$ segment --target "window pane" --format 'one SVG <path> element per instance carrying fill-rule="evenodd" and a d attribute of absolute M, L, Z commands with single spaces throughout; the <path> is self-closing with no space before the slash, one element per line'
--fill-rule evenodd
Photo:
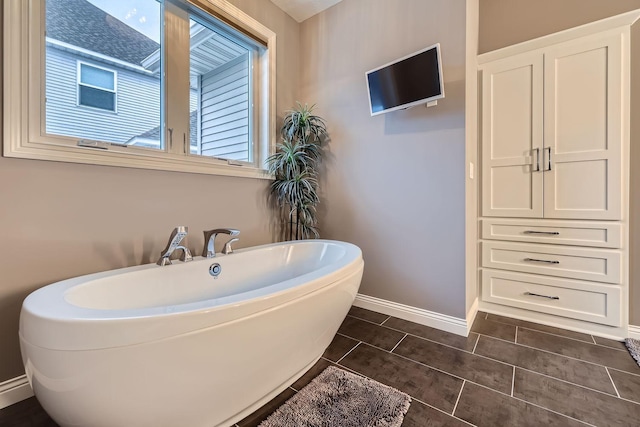
<path fill-rule="evenodd" d="M 115 111 L 115 93 L 80 85 L 79 90 L 79 102 L 81 105 L 104 109 L 106 110 Z"/>
<path fill-rule="evenodd" d="M 247 46 L 229 32 L 217 31 L 191 19 L 190 73 L 191 89 L 191 152 L 203 155 L 242 161 L 252 161 L 251 114 L 251 47 Z"/>
<path fill-rule="evenodd" d="M 89 66 L 86 64 L 81 64 L 81 74 L 80 79 L 81 83 L 89 84 L 90 85 L 112 90 L 116 89 L 115 88 L 114 81 L 114 72 L 93 67 Z"/>
<path fill-rule="evenodd" d="M 160 35 L 162 22 L 161 5 L 157 0 L 130 0 L 126 1 L 98 0 L 46 0 L 46 49 L 45 53 L 46 93 L 46 133 L 145 147 L 161 148 L 160 127 L 161 98 Z M 111 90 L 117 89 L 117 94 L 84 86 L 77 81 Z M 78 62 L 82 63 L 80 80 L 78 74 Z M 96 68 L 91 65 L 107 69 Z"/>

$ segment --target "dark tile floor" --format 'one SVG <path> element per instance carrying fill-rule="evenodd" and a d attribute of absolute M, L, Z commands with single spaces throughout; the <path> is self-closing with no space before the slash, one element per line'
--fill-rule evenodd
<path fill-rule="evenodd" d="M 468 338 L 462 337 L 378 313 L 353 307 L 329 348 L 313 368 L 289 388 L 253 414 L 238 423 L 237 427 L 256 426 L 278 407 L 308 383 L 327 366 L 335 365 L 394 387 L 410 394 L 413 400 L 403 425 L 407 427 L 464 426 L 636 426 L 640 426 L 640 369 L 620 342 L 486 313 L 479 313 Z M 0 411 L 0 426 L 31 427 L 55 426 L 33 398 Z"/>

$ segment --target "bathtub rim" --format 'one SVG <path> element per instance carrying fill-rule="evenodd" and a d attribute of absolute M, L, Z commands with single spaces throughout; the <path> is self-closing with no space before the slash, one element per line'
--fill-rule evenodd
<path fill-rule="evenodd" d="M 247 252 L 276 246 L 315 243 L 329 243 L 347 247 L 345 255 L 338 261 L 280 283 L 262 288 L 259 296 L 247 299 L 241 297 L 254 293 L 249 291 L 218 299 L 229 299 L 228 303 L 208 306 L 207 302 L 215 299 L 175 305 L 184 309 L 167 312 L 158 307 L 124 310 L 89 309 L 75 306 L 65 301 L 64 296 L 66 290 L 91 280 L 117 274 L 154 268 L 170 268 L 148 264 L 105 271 L 76 277 L 53 283 L 35 291 L 25 299 L 21 310 L 19 331 L 20 337 L 32 345 L 53 350 L 69 351 L 103 349 L 143 343 L 170 337 L 229 322 L 290 301 L 349 278 L 363 268 L 364 263 L 360 248 L 350 243 L 331 240 L 308 240 L 302 241 L 274 243 L 238 250 Z M 70 308 L 69 312 L 57 313 L 47 301 L 52 293 L 63 308 Z M 192 262 L 211 262 L 206 258 L 199 258 Z M 122 328 L 127 328 L 127 333 L 122 335 Z M 264 289 L 276 291 L 264 293 Z M 130 315 L 137 311 L 138 315 Z"/>

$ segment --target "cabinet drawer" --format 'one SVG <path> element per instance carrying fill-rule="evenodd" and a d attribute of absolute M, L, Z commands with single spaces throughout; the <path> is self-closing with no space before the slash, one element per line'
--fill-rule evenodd
<path fill-rule="evenodd" d="M 621 248 L 622 225 L 618 223 L 607 223 L 572 221 L 531 220 L 521 219 L 500 219 L 486 218 L 482 220 L 482 238 L 484 239 L 542 243 L 610 248 Z"/>
<path fill-rule="evenodd" d="M 613 326 L 621 326 L 621 289 L 616 286 L 538 276 L 534 275 L 486 269 L 482 270 L 482 299 L 488 302 L 541 312 L 575 319 Z"/>
<path fill-rule="evenodd" d="M 619 284 L 621 280 L 621 255 L 620 251 L 601 249 L 557 246 L 551 245 L 517 243 L 497 241 L 482 241 L 482 266 L 492 268 L 586 280 Z"/>

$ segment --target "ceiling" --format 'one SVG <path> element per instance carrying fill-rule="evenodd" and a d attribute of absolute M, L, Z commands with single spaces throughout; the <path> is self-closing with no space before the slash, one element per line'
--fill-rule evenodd
<path fill-rule="evenodd" d="M 298 22 L 301 22 L 318 13 L 340 2 L 342 0 L 270 0 Z"/>

